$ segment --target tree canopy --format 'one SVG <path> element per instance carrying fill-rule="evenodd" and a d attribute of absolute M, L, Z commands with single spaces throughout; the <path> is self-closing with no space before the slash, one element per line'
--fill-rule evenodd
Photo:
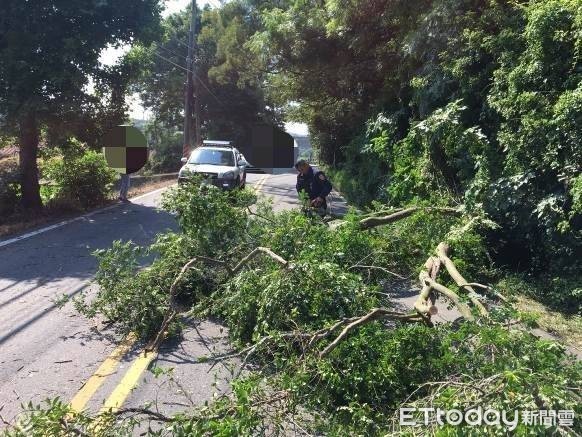
<path fill-rule="evenodd" d="M 133 0 L 122 2 L 106 0 L 97 2 L 85 0 L 42 2 L 7 0 L 0 7 L 0 119 L 3 129 L 19 138 L 23 204 L 28 207 L 40 207 L 40 200 L 36 160 L 40 129 L 45 128 L 60 137 L 74 134 L 93 142 L 101 130 L 90 129 L 96 124 L 108 126 L 99 117 L 108 117 L 118 123 L 123 120 L 124 84 L 127 80 L 127 70 L 122 66 L 115 68 L 102 68 L 98 61 L 101 50 L 109 45 L 117 45 L 139 40 L 151 41 L 156 35 L 160 11 L 159 0 Z M 94 79 L 98 93 L 93 95 L 87 88 L 90 78 Z"/>

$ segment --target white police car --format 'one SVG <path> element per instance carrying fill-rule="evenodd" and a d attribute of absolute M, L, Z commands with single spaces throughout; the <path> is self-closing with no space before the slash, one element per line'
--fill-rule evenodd
<path fill-rule="evenodd" d="M 183 165 L 179 172 L 178 178 L 178 182 L 182 183 L 186 181 L 194 175 L 202 175 L 204 183 L 212 184 L 223 189 L 244 188 L 246 181 L 246 168 L 249 164 L 241 153 L 236 148 L 232 147 L 230 141 L 204 141 L 202 146 L 193 150 L 188 158 L 182 158 Z"/>

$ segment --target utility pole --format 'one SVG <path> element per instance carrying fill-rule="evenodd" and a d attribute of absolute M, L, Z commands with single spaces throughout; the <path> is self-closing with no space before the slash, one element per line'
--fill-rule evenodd
<path fill-rule="evenodd" d="M 184 135 L 183 156 L 188 158 L 192 145 L 197 146 L 201 144 L 200 121 L 199 110 L 198 93 L 196 93 L 196 101 L 194 101 L 194 96 L 196 87 L 194 83 L 195 69 L 194 57 L 196 52 L 196 33 L 197 11 L 196 1 L 192 0 L 191 5 L 191 18 L 188 42 L 188 56 L 186 61 L 187 71 L 187 78 L 185 88 L 184 119 Z M 195 145 L 193 141 L 192 129 L 195 128 Z M 193 121 L 193 111 L 195 114 L 195 127 Z"/>

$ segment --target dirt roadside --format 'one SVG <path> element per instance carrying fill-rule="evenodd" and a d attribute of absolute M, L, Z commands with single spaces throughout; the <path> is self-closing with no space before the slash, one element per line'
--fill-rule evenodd
<path fill-rule="evenodd" d="M 118 203 L 116 190 L 114 191 L 109 199 L 96 207 L 85 210 L 71 210 L 56 208 L 47 210 L 34 214 L 17 214 L 7 219 L 4 223 L 0 223 L 0 239 L 6 238 L 25 231 L 52 224 L 75 217 L 105 207 Z M 176 183 L 176 177 L 168 177 L 160 179 L 156 175 L 149 177 L 142 177 L 140 183 L 135 183 L 130 187 L 129 194 L 129 198 L 135 197 L 165 187 L 170 186 Z"/>

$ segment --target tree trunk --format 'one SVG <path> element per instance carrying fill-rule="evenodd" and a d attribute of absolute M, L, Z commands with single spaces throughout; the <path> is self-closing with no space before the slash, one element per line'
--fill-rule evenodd
<path fill-rule="evenodd" d="M 20 150 L 19 151 L 19 164 L 21 176 L 22 202 L 23 207 L 27 209 L 41 209 L 42 203 L 40 193 L 39 179 L 37 161 L 37 157 L 39 142 L 39 130 L 35 114 L 31 112 L 24 115 L 20 120 L 19 141 Z"/>

